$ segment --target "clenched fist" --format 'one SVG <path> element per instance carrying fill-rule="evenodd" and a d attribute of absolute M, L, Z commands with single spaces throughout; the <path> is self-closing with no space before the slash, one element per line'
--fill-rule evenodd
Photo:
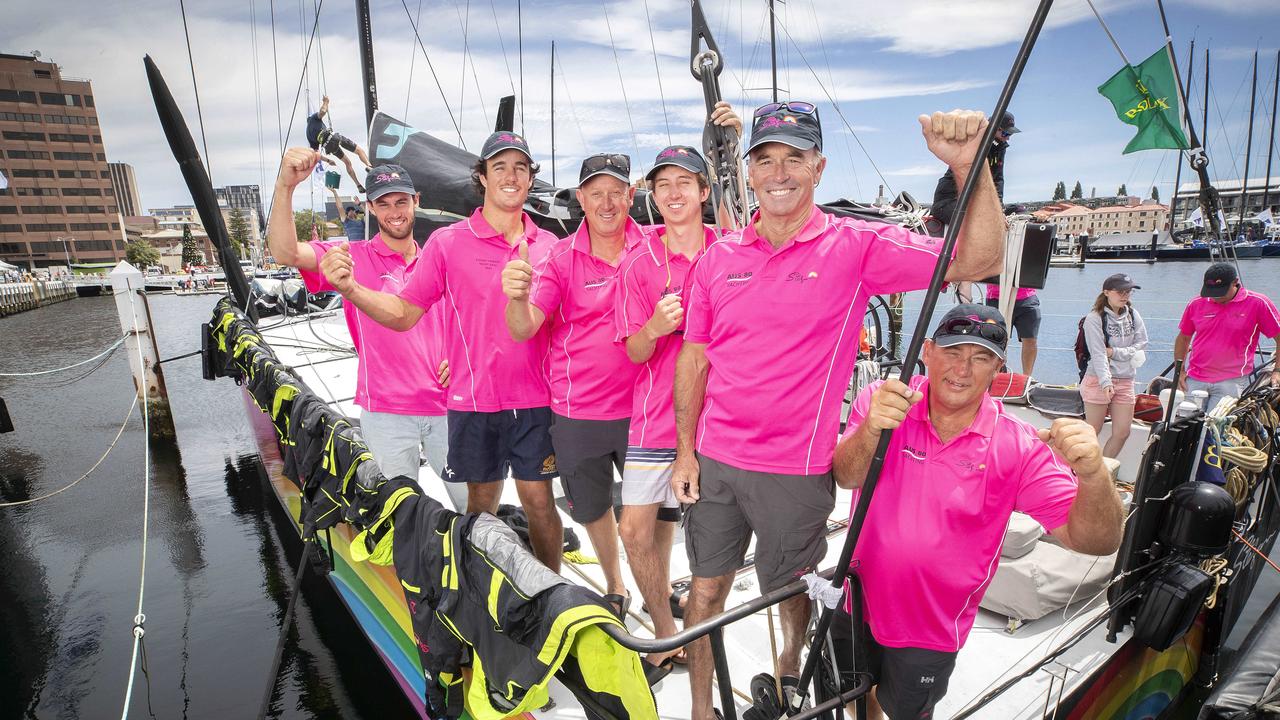
<path fill-rule="evenodd" d="M 870 406 L 863 422 L 864 426 L 877 435 L 886 430 L 894 430 L 900 426 L 913 405 L 923 399 L 923 393 L 910 389 L 907 385 L 896 379 L 888 379 L 871 396 Z"/>
<path fill-rule="evenodd" d="M 529 299 L 533 273 L 533 269 L 529 261 L 527 242 L 521 242 L 518 251 L 518 258 L 510 261 L 504 268 L 501 276 L 503 292 L 510 300 L 525 301 Z"/>
<path fill-rule="evenodd" d="M 288 149 L 282 159 L 276 185 L 290 191 L 303 181 L 307 180 L 317 164 L 322 160 L 321 152 L 302 147 L 294 147 Z"/>
<path fill-rule="evenodd" d="M 1057 418 L 1048 429 L 1039 429 L 1038 434 L 1041 440 L 1048 444 L 1060 458 L 1065 461 L 1078 476 L 1090 475 L 1104 471 L 1102 449 L 1093 428 L 1084 420 L 1076 418 Z"/>
<path fill-rule="evenodd" d="M 931 115 L 920 115 L 918 119 L 929 150 L 956 174 L 958 170 L 967 170 L 977 157 L 984 132 L 989 124 L 981 111 L 954 110 L 950 112 L 935 112 Z"/>
<path fill-rule="evenodd" d="M 683 320 L 683 310 L 679 296 L 675 294 L 669 294 L 662 297 L 657 304 L 651 317 L 645 325 L 655 340 L 673 333 L 680 325 Z"/>
<path fill-rule="evenodd" d="M 323 255 L 320 264 L 320 268 L 326 279 L 340 295 L 346 296 L 357 286 L 354 277 L 354 260 L 350 252 L 350 246 L 348 242 L 343 242 L 340 246 L 331 249 Z"/>

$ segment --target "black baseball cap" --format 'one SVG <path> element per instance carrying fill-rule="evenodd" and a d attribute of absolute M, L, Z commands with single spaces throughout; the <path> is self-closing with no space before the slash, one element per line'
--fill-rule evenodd
<path fill-rule="evenodd" d="M 1238 277 L 1235 267 L 1230 263 L 1220 262 L 1212 265 L 1206 270 L 1200 295 L 1209 298 L 1217 298 L 1222 297 L 1229 293 Z"/>
<path fill-rule="evenodd" d="M 822 134 L 815 106 L 810 103 L 799 103 L 795 104 L 808 110 L 803 112 L 793 110 L 788 103 L 776 103 L 777 107 L 766 112 L 760 112 L 769 106 L 762 107 L 754 117 L 751 132 L 750 141 L 745 150 L 746 155 L 757 147 L 769 142 L 779 142 L 804 151 L 813 148 L 822 151 Z"/>
<path fill-rule="evenodd" d="M 412 195 L 417 194 L 412 179 L 408 171 L 401 166 L 392 164 L 374 166 L 368 172 L 365 185 L 368 200 L 373 201 L 382 196 L 390 193 L 403 192 Z"/>
<path fill-rule="evenodd" d="M 998 128 L 1007 134 L 1012 135 L 1022 131 L 1014 125 L 1014 117 L 1011 112 L 1005 111 L 999 124 Z"/>
<path fill-rule="evenodd" d="M 1129 275 L 1125 273 L 1117 273 L 1105 278 L 1103 285 L 1103 290 L 1120 291 L 1134 289 L 1139 289 L 1142 287 L 1137 285 Z"/>
<path fill-rule="evenodd" d="M 996 308 L 981 304 L 957 304 L 943 316 L 933 335 L 933 341 L 939 348 L 963 344 L 974 344 L 989 349 L 1002 359 L 1006 357 L 1008 333 L 1004 318 Z"/>
<path fill-rule="evenodd" d="M 498 131 L 491 134 L 486 140 L 482 147 L 480 156 L 484 161 L 507 149 L 516 149 L 523 153 L 533 162 L 532 156 L 526 141 L 522 136 L 510 131 Z"/>
<path fill-rule="evenodd" d="M 605 174 L 629 184 L 631 167 L 629 155 L 621 154 L 602 153 L 590 156 L 583 160 L 580 171 L 579 187 L 590 179 L 601 174 Z"/>
<path fill-rule="evenodd" d="M 651 181 L 658 170 L 665 166 L 676 166 L 684 169 L 692 173 L 708 177 L 708 171 L 706 163 L 701 154 L 695 149 L 688 146 L 672 145 L 662 150 L 657 156 L 651 169 L 646 175 L 646 179 Z"/>

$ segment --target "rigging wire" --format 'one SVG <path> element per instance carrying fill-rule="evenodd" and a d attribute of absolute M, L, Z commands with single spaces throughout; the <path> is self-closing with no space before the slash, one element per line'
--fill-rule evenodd
<path fill-rule="evenodd" d="M 809 6 L 817 34 L 820 49 L 827 67 L 828 77 L 832 87 L 836 87 L 836 82 L 830 59 L 821 29 L 821 25 L 814 2 L 810 2 Z M 841 139 L 853 177 L 855 191 L 859 197 L 865 197 L 862 193 L 860 182 L 848 137 L 842 134 Z"/>
<path fill-rule="evenodd" d="M 409 20 L 418 46 L 421 50 L 440 94 L 463 149 L 467 148 L 459 125 L 453 113 L 447 97 L 445 93 L 419 33 L 417 24 L 409 10 L 406 0 L 400 0 Z"/>
<path fill-rule="evenodd" d="M 411 61 L 409 70 L 405 101 L 404 120 L 407 122 L 409 115 L 410 100 L 412 96 L 413 76 L 416 63 L 417 52 L 411 52 Z M 419 0 L 416 12 L 416 21 L 420 22 L 423 1 Z"/>
<path fill-rule="evenodd" d="M 0 507 L 9 507 L 26 505 L 50 498 L 70 489 L 92 474 L 105 460 L 115 447 L 127 427 L 133 412 L 137 406 L 138 400 L 136 393 L 125 415 L 125 418 L 118 431 L 104 452 L 90 468 L 77 478 L 59 489 L 28 499 L 0 503 Z"/>
<path fill-rule="evenodd" d="M 57 373 L 76 368 L 107 356 L 111 354 L 125 342 L 127 336 L 122 336 L 102 352 L 88 359 L 63 367 L 47 370 L 28 372 L 22 372 L 0 373 L 0 377 L 30 377 L 47 375 Z"/>
<path fill-rule="evenodd" d="M 316 6 L 316 18 L 312 28 L 311 37 L 304 52 L 302 74 L 299 80 L 290 114 L 290 122 L 288 128 L 288 134 L 292 132 L 293 121 L 297 108 L 308 66 L 311 46 L 318 29 L 318 19 L 324 0 L 319 0 Z M 275 44 L 274 23 L 274 0 L 271 0 L 272 4 L 273 32 L 273 57 Z M 270 219 L 270 214 L 274 208 L 274 195 L 271 203 L 272 209 L 268 210 L 268 224 Z M 281 157 L 283 157 L 283 134 L 281 140 Z M 279 96 L 277 90 L 277 106 L 279 102 Z M 278 80 L 278 65 L 276 74 Z"/>
<path fill-rule="evenodd" d="M 283 158 L 285 147 L 279 90 L 279 68 L 277 50 L 274 5 L 274 0 L 269 0 L 271 27 L 273 67 L 277 122 L 279 154 Z"/>
<path fill-rule="evenodd" d="M 137 606 L 132 633 L 134 640 L 127 688 L 122 713 L 122 720 L 127 718 L 132 696 L 135 674 L 138 664 L 138 655 L 141 648 L 145 631 L 144 626 L 146 618 L 143 609 L 148 542 L 151 462 L 149 436 L 149 391 L 145 386 L 140 388 L 142 397 L 144 468 L 143 483 L 144 487 L 142 515 L 142 531 L 140 561 L 140 575 Z M 140 342 L 137 346 L 138 367 L 146 367 Z M 132 312 L 135 338 L 140 335 L 136 312 Z M 138 290 L 130 293 L 130 304 L 135 304 Z"/>
<path fill-rule="evenodd" d="M 654 61 L 659 93 L 663 114 L 663 119 L 666 130 L 668 145 L 672 145 L 672 139 L 668 114 L 662 83 L 659 62 L 648 3 L 648 0 L 644 0 L 643 2 Z"/>
<path fill-rule="evenodd" d="M 556 64 L 560 71 L 560 76 L 566 98 L 570 107 L 570 112 L 574 119 L 583 149 L 589 147 L 585 137 L 580 119 L 578 115 L 570 92 L 566 74 L 563 67 L 560 55 L 556 55 L 555 60 Z"/>
<path fill-rule="evenodd" d="M 192 80 L 202 141 L 204 149 L 204 167 L 207 175 L 212 183 L 212 177 L 210 161 L 200 101 L 190 38 L 185 10 L 185 0 L 179 0 L 180 7 Z"/>
<path fill-rule="evenodd" d="M 487 107 L 483 97 L 483 89 L 479 80 L 475 64 L 474 57 L 470 52 L 469 41 L 470 0 L 466 0 L 465 13 L 465 22 L 462 22 L 462 14 L 457 5 L 457 0 L 454 0 L 455 10 L 459 17 L 463 31 L 463 59 L 461 72 L 460 84 L 465 91 L 466 68 L 469 62 L 471 67 L 473 82 L 476 88 L 478 100 L 486 126 L 489 126 Z M 459 116 L 459 122 L 462 123 L 463 106 L 460 99 Z"/>
<path fill-rule="evenodd" d="M 454 0 L 455 13 L 458 17 L 460 28 L 462 32 L 463 48 L 462 62 L 460 64 L 458 121 L 460 125 L 464 124 L 463 115 L 465 108 L 465 97 L 466 73 L 469 45 L 468 27 L 469 23 L 469 0 L 467 4 L 467 18 L 464 23 L 457 1 Z"/>
<path fill-rule="evenodd" d="M 260 78 L 260 69 L 258 53 L 256 0 L 250 0 L 250 6 L 252 19 L 251 26 L 251 37 L 254 84 L 255 113 L 259 162 L 260 188 L 266 189 L 265 155 L 262 116 Z M 260 224 L 265 222 L 265 218 L 259 217 Z"/>
<path fill-rule="evenodd" d="M 798 55 L 814 77 L 824 94 L 832 105 L 840 119 L 849 133 L 854 139 L 891 195 L 897 194 L 878 166 L 845 116 L 841 108 L 795 41 L 790 34 L 786 25 L 780 22 L 779 26 L 795 49 Z"/>
<path fill-rule="evenodd" d="M 508 77 L 512 95 L 517 95 L 513 74 L 511 70 L 503 36 L 496 10 L 496 6 L 494 0 L 490 0 L 490 5 L 494 20 L 495 27 Z M 523 126 L 523 114 L 522 112 L 521 121 Z"/>
<path fill-rule="evenodd" d="M 607 32 L 612 50 L 619 79 L 619 86 L 624 102 L 624 107 L 630 127 L 635 156 L 636 167 L 643 173 L 644 167 L 640 160 L 640 153 L 637 134 L 630 108 L 625 88 L 626 84 L 622 72 L 620 60 L 611 27 L 607 5 L 605 1 L 601 6 L 604 16 Z"/>

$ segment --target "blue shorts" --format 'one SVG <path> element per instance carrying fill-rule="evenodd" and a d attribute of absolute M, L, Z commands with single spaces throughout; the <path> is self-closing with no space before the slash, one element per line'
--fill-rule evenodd
<path fill-rule="evenodd" d="M 550 480 L 558 474 L 550 433 L 552 414 L 548 406 L 528 409 L 481 412 L 448 410 L 448 455 L 444 479 L 449 482 L 487 483 L 503 480 L 509 474 L 517 480 Z"/>

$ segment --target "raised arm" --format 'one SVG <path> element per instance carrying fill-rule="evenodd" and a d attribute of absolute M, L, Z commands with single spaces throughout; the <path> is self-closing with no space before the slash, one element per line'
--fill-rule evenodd
<path fill-rule="evenodd" d="M 278 263 L 307 271 L 315 271 L 318 267 L 316 254 L 308 243 L 299 242 L 293 214 L 292 195 L 297 185 L 308 178 L 315 166 L 321 160 L 321 154 L 308 148 L 295 147 L 287 150 L 283 157 L 275 186 L 268 231 L 268 246 L 272 255 Z"/>
<path fill-rule="evenodd" d="M 1004 243 L 1006 224 L 996 189 L 983 153 L 979 159 L 983 166 L 965 214 L 958 238 L 956 254 L 948 269 L 946 280 L 953 282 L 964 280 L 978 280 L 998 274 L 1003 267 Z M 973 161 L 982 145 L 983 135 L 988 123 L 980 111 L 953 111 L 948 113 L 936 112 L 931 115 L 922 115 L 918 118 L 929 150 L 951 170 L 956 186 L 957 198 L 962 191 Z"/>

